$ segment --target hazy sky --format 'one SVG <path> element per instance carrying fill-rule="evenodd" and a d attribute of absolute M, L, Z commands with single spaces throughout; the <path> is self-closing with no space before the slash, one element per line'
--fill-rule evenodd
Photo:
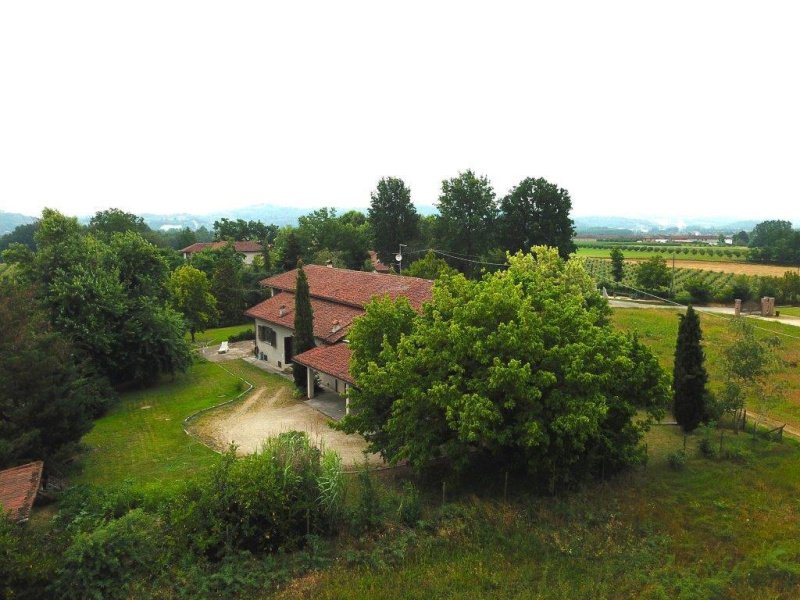
<path fill-rule="evenodd" d="M 434 204 L 442 181 L 469 167 L 490 178 L 499 197 L 525 176 L 544 177 L 570 190 L 575 214 L 708 216 L 800 219 L 800 5 L 796 2 L 516 2 L 282 2 L 60 1 L 10 0 L 0 3 L 0 210 L 36 214 L 46 205 L 73 214 L 89 214 L 112 205 L 134 212 L 206 212 L 264 202 L 300 206 L 366 206 L 377 179 L 388 174 L 404 178 L 418 204 Z"/>

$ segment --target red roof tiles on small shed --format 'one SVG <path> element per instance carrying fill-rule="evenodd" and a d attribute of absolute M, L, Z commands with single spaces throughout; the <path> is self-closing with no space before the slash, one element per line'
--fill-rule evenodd
<path fill-rule="evenodd" d="M 349 364 L 351 352 L 347 344 L 343 343 L 339 343 L 331 346 L 319 346 L 297 355 L 293 357 L 292 361 L 333 376 L 352 385 L 356 385 L 349 372 Z"/>
<path fill-rule="evenodd" d="M 27 520 L 29 516 L 40 485 L 44 462 L 38 461 L 31 463 L 0 471 L 0 504 L 4 511 L 10 511 L 12 520 L 19 522 Z"/>
<path fill-rule="evenodd" d="M 420 310 L 423 303 L 429 301 L 432 296 L 432 281 L 419 278 L 373 272 L 356 271 L 313 265 L 303 267 L 307 277 L 311 296 L 363 309 L 375 297 L 388 296 L 392 299 L 405 296 L 416 310 Z M 298 270 L 295 269 L 260 281 L 261 285 L 290 292 L 294 292 Z"/>

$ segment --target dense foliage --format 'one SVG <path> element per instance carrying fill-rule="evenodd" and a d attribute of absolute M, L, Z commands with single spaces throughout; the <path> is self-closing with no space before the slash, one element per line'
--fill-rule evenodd
<path fill-rule="evenodd" d="M 114 395 L 107 382 L 93 374 L 91 366 L 81 361 L 67 339 L 53 330 L 44 313 L 38 309 L 34 294 L 28 289 L 18 289 L 7 283 L 0 283 L 0 415 L 0 469 L 32 460 L 45 460 L 50 468 L 64 461 L 84 433 L 91 428 L 93 418 L 99 414 Z"/>
<path fill-rule="evenodd" d="M 705 357 L 701 344 L 702 334 L 698 315 L 690 304 L 685 315 L 679 315 L 680 321 L 674 359 L 673 382 L 673 414 L 677 422 L 685 432 L 692 432 L 708 415 L 707 406 L 708 393 L 707 388 L 708 376 L 704 365 Z"/>
<path fill-rule="evenodd" d="M 418 316 L 403 302 L 374 301 L 354 325 L 350 338 L 353 355 L 351 367 L 358 389 L 351 389 L 352 414 L 343 421 L 343 429 L 363 433 L 373 449 L 394 462 L 405 458 L 420 468 L 443 456 L 461 466 L 484 455 L 524 467 L 531 473 L 553 481 L 568 482 L 604 468 L 611 470 L 633 463 L 642 456 L 638 444 L 647 422 L 634 419 L 639 406 L 656 415 L 666 404 L 668 391 L 664 375 L 650 353 L 636 340 L 613 332 L 608 324 L 609 309 L 578 260 L 563 261 L 554 249 L 536 247 L 533 254 L 509 256 L 510 268 L 471 282 L 462 276 L 444 277 L 434 284 L 434 299 Z"/>
<path fill-rule="evenodd" d="M 749 238 L 749 244 L 751 248 L 750 255 L 751 260 L 759 262 L 783 264 L 788 265 L 800 265 L 800 231 L 792 229 L 792 223 L 788 221 L 773 220 L 759 223 L 754 229 Z"/>
<path fill-rule="evenodd" d="M 572 206 L 568 191 L 542 178 L 526 178 L 513 188 L 499 203 L 501 214 L 499 225 L 500 246 L 513 253 L 520 251 L 527 252 L 534 246 L 543 245 L 557 248 L 562 258 L 566 258 L 577 249 L 572 241 L 575 234 L 574 225 L 569 216 Z"/>
<path fill-rule="evenodd" d="M 415 208 L 411 201 L 411 195 L 410 190 L 400 178 L 388 177 L 380 180 L 371 195 L 371 202 L 368 211 L 368 219 L 372 232 L 374 249 L 385 264 L 392 264 L 401 243 L 408 244 L 416 240 L 419 236 L 419 217 Z"/>
<path fill-rule="evenodd" d="M 313 310 L 311 305 L 309 287 L 307 277 L 302 267 L 302 263 L 298 263 L 295 293 L 294 320 L 293 349 L 293 354 L 297 355 L 315 347 L 313 331 Z M 306 388 L 307 368 L 295 363 L 293 367 L 293 377 L 296 386 L 302 390 Z"/>
<path fill-rule="evenodd" d="M 169 284 L 173 307 L 183 315 L 190 333 L 192 342 L 194 342 L 196 332 L 203 332 L 207 326 L 217 322 L 219 316 L 216 298 L 212 295 L 210 283 L 205 273 L 188 264 L 180 267 L 172 273 Z"/>
<path fill-rule="evenodd" d="M 5 259 L 18 264 L 22 281 L 33 286 L 54 328 L 73 344 L 80 353 L 88 358 L 97 371 L 116 384 L 142 384 L 156 379 L 162 374 L 185 370 L 190 360 L 189 348 L 183 338 L 185 328 L 181 316 L 168 305 L 168 288 L 169 268 L 160 251 L 135 231 L 103 231 L 99 236 L 83 231 L 76 220 L 45 208 L 35 237 L 37 250 L 33 252 L 21 246 L 14 246 L 4 253 Z"/>

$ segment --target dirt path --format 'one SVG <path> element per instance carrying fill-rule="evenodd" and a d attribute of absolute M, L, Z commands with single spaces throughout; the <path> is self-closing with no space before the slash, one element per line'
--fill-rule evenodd
<path fill-rule="evenodd" d="M 258 388 L 242 401 L 213 410 L 201 416 L 189 426 L 190 430 L 211 447 L 220 451 L 224 450 L 232 443 L 236 444 L 238 454 L 243 455 L 257 451 L 265 439 L 292 430 L 305 431 L 314 445 L 335 450 L 341 457 L 346 469 L 363 463 L 366 443 L 359 435 L 349 435 L 332 429 L 328 426 L 326 417 L 302 402 L 293 398 L 287 387 L 273 393 L 265 388 Z M 378 455 L 370 454 L 367 461 L 372 465 L 379 466 L 384 463 Z"/>

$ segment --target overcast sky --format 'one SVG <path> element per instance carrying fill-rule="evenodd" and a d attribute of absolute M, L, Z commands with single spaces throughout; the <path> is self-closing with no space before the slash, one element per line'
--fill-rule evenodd
<path fill-rule="evenodd" d="M 490 178 L 499 197 L 525 176 L 544 177 L 570 190 L 575 215 L 781 217 L 800 223 L 800 10 L 798 2 L 496 2 L 284 2 L 8 1 L 0 3 L 0 210 L 36 214 L 46 205 L 77 215 L 115 206 L 134 212 L 207 212 L 259 203 L 301 206 L 365 206 L 379 177 L 391 175 L 405 179 L 417 204 L 435 204 L 442 181 L 469 167 Z"/>

